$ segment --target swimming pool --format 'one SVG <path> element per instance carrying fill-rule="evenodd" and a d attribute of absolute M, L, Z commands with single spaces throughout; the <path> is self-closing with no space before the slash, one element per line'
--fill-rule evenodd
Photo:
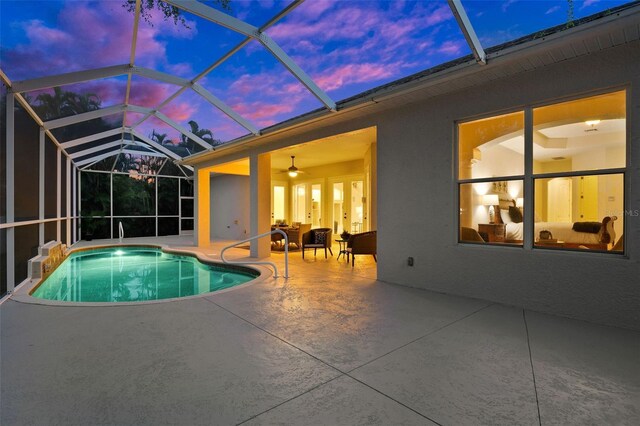
<path fill-rule="evenodd" d="M 213 292 L 242 284 L 254 279 L 259 273 L 249 268 L 234 267 L 206 264 L 193 257 L 167 253 L 158 248 L 144 247 L 111 247 L 74 252 L 48 277 L 30 294 L 35 298 L 71 302 L 140 302 L 184 297 Z"/>

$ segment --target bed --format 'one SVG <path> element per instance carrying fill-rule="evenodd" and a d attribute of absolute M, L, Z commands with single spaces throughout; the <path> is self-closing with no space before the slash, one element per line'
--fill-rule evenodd
<path fill-rule="evenodd" d="M 569 248 L 585 248 L 595 250 L 607 250 L 611 248 L 615 242 L 616 235 L 613 224 L 617 217 L 610 217 L 608 216 L 603 218 L 597 232 L 582 232 L 574 230 L 574 222 L 534 222 L 534 232 L 535 244 L 545 245 L 550 243 L 554 245 Z M 505 215 L 502 210 L 499 221 L 505 224 L 505 238 L 506 242 L 515 243 L 521 243 L 524 238 L 524 223 L 511 221 L 505 217 Z M 539 236 L 541 231 L 550 231 L 552 240 L 540 240 Z"/>

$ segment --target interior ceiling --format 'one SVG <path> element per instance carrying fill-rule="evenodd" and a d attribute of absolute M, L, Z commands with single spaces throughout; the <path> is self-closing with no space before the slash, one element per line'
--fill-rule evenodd
<path fill-rule="evenodd" d="M 558 147 L 545 147 L 538 143 L 533 144 L 533 153 L 536 161 L 552 161 L 556 157 L 570 157 L 588 152 L 596 148 L 625 146 L 625 119 L 614 119 L 612 120 L 602 120 L 599 124 L 591 126 L 581 122 L 549 127 L 536 131 L 544 136 L 546 141 L 553 142 L 558 141 Z M 498 144 L 524 156 L 524 136 L 516 136 Z"/>
<path fill-rule="evenodd" d="M 286 171 L 291 165 L 291 156 L 295 155 L 295 165 L 302 171 L 309 168 L 362 159 L 372 143 L 376 143 L 376 127 L 370 127 L 325 138 L 285 148 L 271 152 L 271 163 L 273 172 Z M 211 171 L 215 174 L 226 174 L 249 175 L 250 166 L 248 158 L 239 160 L 211 167 Z"/>

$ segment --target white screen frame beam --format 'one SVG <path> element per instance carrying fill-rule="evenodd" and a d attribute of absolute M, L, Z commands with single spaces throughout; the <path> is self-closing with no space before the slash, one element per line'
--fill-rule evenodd
<path fill-rule="evenodd" d="M 469 46 L 470 47 L 477 62 L 482 65 L 486 65 L 487 61 L 487 56 L 480 42 L 460 0 L 447 0 L 450 8 Z"/>
<path fill-rule="evenodd" d="M 129 64 L 118 65 L 82 71 L 78 71 L 33 79 L 21 81 L 15 81 L 12 87 L 13 91 L 21 93 L 51 88 L 58 86 L 64 86 L 94 80 L 118 76 L 128 74 L 131 68 Z"/>

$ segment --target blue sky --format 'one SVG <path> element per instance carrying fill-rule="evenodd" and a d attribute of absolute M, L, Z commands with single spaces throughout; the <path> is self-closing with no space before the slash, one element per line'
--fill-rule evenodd
<path fill-rule="evenodd" d="M 470 53 L 469 49 L 445 1 L 391 1 L 357 0 L 345 1 L 308 0 L 266 32 L 336 101 L 366 90 Z M 1 0 L 0 5 L 0 66 L 13 81 L 79 70 L 128 63 L 132 36 L 133 16 L 123 8 L 121 0 L 88 1 L 23 1 Z M 276 60 L 256 42 L 252 42 L 200 82 L 260 129 L 319 107 L 320 103 Z M 242 40 L 242 36 L 187 13 L 183 14 L 190 28 L 164 21 L 154 12 L 151 25 L 142 22 L 139 30 L 135 64 L 191 79 Z M 567 21 L 568 1 L 507 0 L 503 1 L 462 0 L 483 45 L 489 47 Z M 216 138 L 228 141 L 247 132 L 190 90 L 161 109 L 165 114 L 183 124 L 192 119 L 213 131 Z M 289 3 L 282 1 L 232 1 L 229 13 L 259 27 Z M 132 83 L 131 104 L 153 107 L 177 91 L 178 87 L 136 77 Z M 98 94 L 105 106 L 124 102 L 126 78 L 114 78 L 76 85 L 66 89 L 78 92 Z M 621 1 L 574 0 L 574 17 L 579 18 L 625 3 Z M 177 140 L 177 133 L 160 122 L 149 120 L 139 126 L 146 135 L 154 128 Z M 129 125 L 140 118 L 129 116 Z"/>

